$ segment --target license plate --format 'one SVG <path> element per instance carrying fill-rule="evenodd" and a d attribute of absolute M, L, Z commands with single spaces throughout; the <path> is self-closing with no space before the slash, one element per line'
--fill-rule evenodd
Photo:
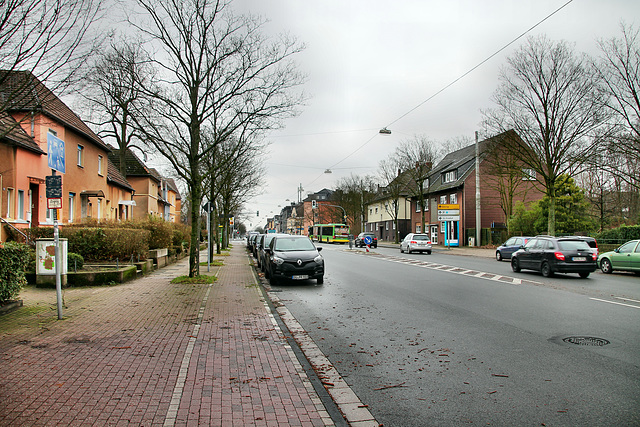
<path fill-rule="evenodd" d="M 309 276 L 307 275 L 293 275 L 292 278 L 292 280 L 305 280 L 309 278 Z"/>
<path fill-rule="evenodd" d="M 587 261 L 587 258 L 585 257 L 573 257 L 573 261 L 578 262 L 583 262 Z"/>

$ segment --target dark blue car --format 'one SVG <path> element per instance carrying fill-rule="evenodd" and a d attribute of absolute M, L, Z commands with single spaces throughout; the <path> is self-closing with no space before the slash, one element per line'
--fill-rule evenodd
<path fill-rule="evenodd" d="M 499 246 L 496 250 L 496 260 L 501 261 L 505 259 L 511 259 L 513 253 L 519 249 L 529 241 L 532 237 L 524 236 L 513 236 L 506 241 L 503 245 Z"/>

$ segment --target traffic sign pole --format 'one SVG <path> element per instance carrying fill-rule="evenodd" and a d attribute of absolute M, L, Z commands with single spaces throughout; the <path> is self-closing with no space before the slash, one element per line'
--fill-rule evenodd
<path fill-rule="evenodd" d="M 54 233 L 55 261 L 55 278 L 56 286 L 57 308 L 58 321 L 63 319 L 62 305 L 61 276 L 61 269 L 60 265 L 61 259 L 59 240 L 58 215 L 58 208 L 53 209 Z M 48 184 L 46 189 L 47 197 L 52 196 L 53 197 L 57 196 L 61 198 L 61 177 L 56 176 L 56 170 L 52 168 L 52 178 L 48 180 Z"/>

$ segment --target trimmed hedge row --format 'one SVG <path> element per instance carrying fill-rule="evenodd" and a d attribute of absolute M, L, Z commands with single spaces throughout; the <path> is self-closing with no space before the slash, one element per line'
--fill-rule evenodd
<path fill-rule="evenodd" d="M 621 244 L 627 241 L 631 240 L 640 239 L 640 225 L 634 225 L 632 226 L 623 226 L 613 229 L 604 231 L 600 233 L 596 236 L 597 242 L 616 244 Z"/>
<path fill-rule="evenodd" d="M 20 243 L 12 242 L 8 242 L 3 246 L 0 245 L 0 302 L 13 300 L 18 296 L 23 286 L 27 283 L 25 275 L 25 271 L 30 258 L 30 254 L 28 246 Z"/>
<path fill-rule="evenodd" d="M 167 248 L 178 253 L 188 244 L 189 228 L 182 224 L 176 224 L 151 217 L 145 220 L 123 221 L 106 221 L 87 220 L 80 224 L 71 224 L 60 227 L 60 237 L 68 239 L 69 251 L 80 255 L 87 261 L 130 260 L 133 255 L 134 260 L 147 258 L 149 249 Z M 53 227 L 37 227 L 29 229 L 32 239 L 43 238 L 53 238 Z"/>

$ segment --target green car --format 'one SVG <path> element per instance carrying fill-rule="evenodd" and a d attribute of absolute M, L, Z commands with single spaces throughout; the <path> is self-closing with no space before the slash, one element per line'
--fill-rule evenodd
<path fill-rule="evenodd" d="M 598 259 L 598 263 L 603 273 L 611 273 L 615 270 L 630 271 L 640 274 L 640 240 L 633 240 L 625 243 L 613 251 L 602 253 Z"/>

